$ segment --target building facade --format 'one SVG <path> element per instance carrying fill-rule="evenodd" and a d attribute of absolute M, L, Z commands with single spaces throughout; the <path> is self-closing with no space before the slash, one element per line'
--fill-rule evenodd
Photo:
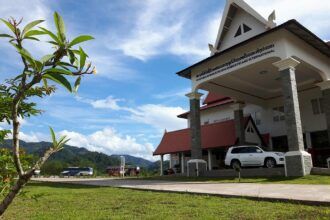
<path fill-rule="evenodd" d="M 242 0 L 228 0 L 224 10 L 215 44 L 209 46 L 211 53 L 209 57 L 177 73 L 180 76 L 191 80 L 192 86 L 191 93 L 187 94 L 190 104 L 190 112 L 178 116 L 187 119 L 188 131 L 185 140 L 185 147 L 177 147 L 177 142 L 166 142 L 168 137 L 176 132 L 166 132 L 154 155 L 171 154 L 171 165 L 179 164 L 183 173 L 186 168 L 186 159 L 205 159 L 208 163 L 208 169 L 221 167 L 220 163 L 224 153 L 230 145 L 250 143 L 257 144 L 268 150 L 287 152 L 285 158 L 286 163 L 285 168 L 286 176 L 303 176 L 309 173 L 313 163 L 318 166 L 324 165 L 329 154 L 330 118 L 330 46 L 295 20 L 290 20 L 280 25 L 274 22 L 275 12 L 271 13 L 267 20 Z M 210 92 L 200 108 L 200 89 Z M 230 140 L 223 144 L 219 139 Z M 231 128 L 229 134 L 225 127 Z M 212 132 L 213 136 L 205 131 Z M 170 146 L 164 147 L 164 143 Z"/>

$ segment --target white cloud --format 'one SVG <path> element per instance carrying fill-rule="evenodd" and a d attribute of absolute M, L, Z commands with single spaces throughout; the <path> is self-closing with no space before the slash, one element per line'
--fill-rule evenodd
<path fill-rule="evenodd" d="M 137 11 L 135 19 L 136 23 L 127 35 L 127 37 L 121 36 L 117 40 L 117 49 L 122 50 L 125 55 L 134 57 L 141 60 L 145 61 L 155 56 L 165 54 L 171 54 L 187 58 L 190 60 L 205 57 L 209 55 L 207 44 L 215 40 L 219 19 L 218 14 L 209 16 L 209 19 L 201 23 L 192 21 L 196 19 L 192 10 L 193 6 L 191 1 L 185 0 L 178 1 L 164 0 L 155 1 L 151 0 L 145 0 L 135 10 Z"/>
<path fill-rule="evenodd" d="M 152 152 L 154 148 L 151 143 L 146 142 L 142 144 L 138 143 L 136 139 L 128 135 L 124 136 L 115 131 L 113 128 L 105 128 L 90 134 L 86 135 L 77 132 L 64 130 L 58 133 L 58 135 L 66 135 L 70 140 L 67 144 L 74 146 L 84 147 L 92 151 L 102 152 L 109 155 L 114 154 L 127 154 L 139 157 L 142 157 L 146 159 L 153 160 Z"/>
<path fill-rule="evenodd" d="M 48 140 L 49 142 L 49 135 L 44 134 L 39 132 L 24 132 L 20 131 L 19 134 L 19 139 L 26 142 L 35 142 L 46 141 Z M 12 139 L 12 133 L 10 133 L 9 135 L 8 133 L 7 139 Z M 1 131 L 1 127 L 0 129 Z"/>
<path fill-rule="evenodd" d="M 323 1 L 301 0 L 297 1 L 279 0 L 275 0 L 271 1 L 267 0 L 245 0 L 250 5 L 266 18 L 274 9 L 276 12 L 276 23 L 282 23 L 290 19 L 296 19 L 308 28 L 319 35 L 323 35 L 325 37 L 326 34 L 329 37 L 330 22 L 329 24 L 330 16 L 330 1 Z"/>
<path fill-rule="evenodd" d="M 163 93 L 159 93 L 152 96 L 156 98 L 158 99 L 162 99 L 177 98 L 184 98 L 186 94 L 190 92 L 192 88 L 188 87 L 183 89 L 172 91 L 174 90 Z"/>
<path fill-rule="evenodd" d="M 170 130 L 174 130 L 184 128 L 186 125 L 186 121 L 181 119 L 177 118 L 177 114 L 178 115 L 186 111 L 186 110 L 178 106 L 175 107 L 171 106 L 167 106 L 159 104 L 147 104 L 138 106 L 134 108 L 119 105 L 118 102 L 123 100 L 121 99 L 117 99 L 109 95 L 106 99 L 95 100 L 85 99 L 80 97 L 76 100 L 86 103 L 90 104 L 93 108 L 100 109 L 108 109 L 117 111 L 121 110 L 130 113 L 126 118 L 130 121 L 150 125 L 155 128 L 161 132 L 165 129 Z"/>
<path fill-rule="evenodd" d="M 103 108 L 115 110 L 120 110 L 120 108 L 118 104 L 119 101 L 121 101 L 121 99 L 116 99 L 111 96 L 110 96 L 105 99 L 98 100 L 92 101 L 89 103 L 95 108 Z"/>
<path fill-rule="evenodd" d="M 186 120 L 181 119 L 176 116 L 186 111 L 182 107 L 177 107 L 165 106 L 157 104 L 147 104 L 145 105 L 139 106 L 135 109 L 132 109 L 131 112 L 132 113 L 128 118 L 139 123 L 142 123 L 150 125 L 155 128 L 157 128 L 160 132 L 166 129 L 170 131 L 180 129 L 186 127 Z"/>

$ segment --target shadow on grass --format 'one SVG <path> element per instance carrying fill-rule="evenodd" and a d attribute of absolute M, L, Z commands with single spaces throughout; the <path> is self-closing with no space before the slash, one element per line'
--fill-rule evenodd
<path fill-rule="evenodd" d="M 49 182 L 42 182 L 32 181 L 28 183 L 27 186 L 47 187 L 58 188 L 78 189 L 86 189 L 101 188 L 105 186 L 100 186 L 86 185 L 74 183 L 67 183 Z"/>

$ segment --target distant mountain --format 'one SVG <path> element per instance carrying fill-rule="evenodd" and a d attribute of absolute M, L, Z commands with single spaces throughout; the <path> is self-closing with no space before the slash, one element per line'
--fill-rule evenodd
<path fill-rule="evenodd" d="M 153 166 L 154 162 L 138 157 L 136 157 L 129 155 L 110 155 L 112 156 L 120 158 L 120 156 L 124 156 L 125 158 L 125 163 L 128 164 L 133 165 L 137 165 L 141 167 L 148 168 L 151 166 Z"/>
<path fill-rule="evenodd" d="M 58 175 L 63 168 L 71 166 L 87 167 L 93 167 L 97 173 L 105 173 L 106 167 L 111 166 L 120 166 L 120 155 L 112 155 L 110 156 L 103 153 L 95 152 L 90 151 L 85 148 L 81 147 L 76 147 L 68 145 L 65 145 L 64 149 L 58 152 L 51 156 L 44 166 L 42 170 L 44 174 Z M 20 140 L 20 145 L 23 150 L 28 154 L 40 156 L 52 145 L 50 142 L 38 142 L 28 143 Z M 124 155 L 126 160 L 126 163 L 131 165 L 138 166 L 145 169 L 155 169 L 154 162 L 153 162 L 140 158 L 128 155 Z M 0 147 L 1 148 L 11 148 L 12 144 L 12 140 L 6 140 Z"/>

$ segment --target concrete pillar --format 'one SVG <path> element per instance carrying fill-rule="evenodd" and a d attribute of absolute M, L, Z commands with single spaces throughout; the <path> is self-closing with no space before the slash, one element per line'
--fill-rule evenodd
<path fill-rule="evenodd" d="M 191 142 L 191 159 L 202 159 L 201 137 L 201 131 L 200 110 L 200 98 L 203 94 L 196 92 L 192 92 L 186 95 L 190 100 L 190 114 L 189 112 L 190 122 Z"/>
<path fill-rule="evenodd" d="M 236 103 L 232 105 L 231 106 L 234 112 L 234 113 L 235 133 L 238 140 L 238 145 L 242 145 L 246 143 L 245 138 L 244 118 L 243 112 L 244 104 L 240 103 Z"/>
<path fill-rule="evenodd" d="M 330 141 L 330 81 L 325 81 L 320 83 L 317 85 L 321 88 L 322 92 L 322 101 L 323 109 L 326 121 L 328 137 L 329 143 Z"/>
<path fill-rule="evenodd" d="M 212 152 L 209 148 L 208 153 L 208 170 L 212 170 Z"/>
<path fill-rule="evenodd" d="M 185 173 L 185 166 L 184 153 L 181 153 L 181 173 Z"/>
<path fill-rule="evenodd" d="M 189 112 L 190 124 L 191 146 L 191 158 L 192 159 L 187 162 L 187 170 L 188 176 L 197 176 L 207 170 L 207 166 L 206 161 L 202 160 L 201 132 L 200 109 L 200 98 L 202 94 L 197 92 L 197 90 L 186 95 L 190 100 L 190 114 Z"/>
<path fill-rule="evenodd" d="M 163 155 L 160 155 L 160 176 L 163 176 Z"/>
<path fill-rule="evenodd" d="M 291 57 L 277 62 L 273 64 L 275 66 L 279 69 L 281 80 L 282 91 L 284 99 L 284 106 L 286 129 L 288 139 L 289 151 L 285 155 L 285 166 L 286 176 L 304 176 L 310 174 L 312 166 L 312 162 L 311 157 L 304 149 L 303 137 L 301 121 L 297 88 L 295 74 L 295 68 L 300 62 Z"/>

